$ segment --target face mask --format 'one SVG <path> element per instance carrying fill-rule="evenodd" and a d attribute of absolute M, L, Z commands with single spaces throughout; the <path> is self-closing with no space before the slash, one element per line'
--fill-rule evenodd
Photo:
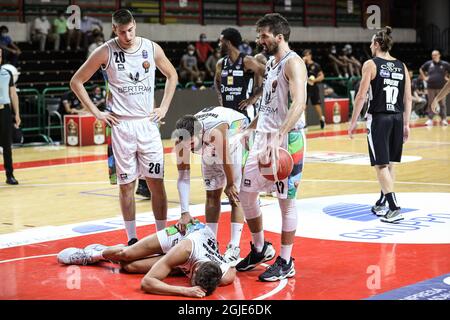
<path fill-rule="evenodd" d="M 42 16 L 41 19 L 43 21 L 47 19 L 47 17 L 46 16 Z"/>
<path fill-rule="evenodd" d="M 194 51 L 188 51 L 189 56 L 190 55 L 193 55 L 194 53 Z"/>
<path fill-rule="evenodd" d="M 331 52 L 332 54 L 336 54 L 336 49 L 332 49 Z"/>

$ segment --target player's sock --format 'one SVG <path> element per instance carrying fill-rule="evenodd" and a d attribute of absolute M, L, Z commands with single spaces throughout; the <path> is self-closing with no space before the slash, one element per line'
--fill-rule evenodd
<path fill-rule="evenodd" d="M 389 204 L 389 208 L 391 211 L 400 209 L 400 208 L 397 204 L 397 202 L 396 197 L 394 192 L 390 192 L 392 193 L 388 193 L 385 195 L 387 200 Z"/>
<path fill-rule="evenodd" d="M 252 233 L 252 241 L 254 246 L 257 251 L 257 252 L 261 252 L 264 246 L 264 232 L 263 230 L 261 231 L 256 233 Z"/>
<path fill-rule="evenodd" d="M 232 221 L 231 226 L 231 238 L 230 243 L 235 246 L 239 247 L 240 245 L 240 240 L 243 228 L 243 223 L 233 223 Z"/>
<path fill-rule="evenodd" d="M 132 239 L 133 238 L 137 238 L 136 231 L 136 222 L 137 221 L 133 220 L 128 221 L 124 220 L 126 232 L 127 232 L 128 241 Z"/>
<path fill-rule="evenodd" d="M 164 230 L 162 229 L 166 228 L 166 226 L 167 220 L 156 220 L 155 218 L 155 222 L 157 231 Z"/>
<path fill-rule="evenodd" d="M 103 254 L 103 250 L 101 251 L 95 251 L 95 249 L 92 253 L 92 257 L 93 261 L 97 262 L 103 260 L 104 260 Z"/>
<path fill-rule="evenodd" d="M 377 206 L 384 206 L 386 202 L 386 198 L 382 190 L 380 196 L 380 197 L 378 201 L 376 203 Z"/>
<path fill-rule="evenodd" d="M 281 251 L 280 254 L 281 258 L 282 258 L 288 263 L 289 263 L 291 256 L 293 245 L 294 244 L 288 245 L 283 245 L 282 243 L 281 247 Z"/>
<path fill-rule="evenodd" d="M 211 223 L 207 222 L 206 224 L 214 233 L 217 238 L 217 235 L 218 223 Z"/>

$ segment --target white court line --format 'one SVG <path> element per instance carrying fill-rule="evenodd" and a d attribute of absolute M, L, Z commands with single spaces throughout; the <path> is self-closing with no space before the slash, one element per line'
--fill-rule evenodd
<path fill-rule="evenodd" d="M 332 182 L 353 183 L 380 183 L 377 181 L 373 180 L 337 180 L 309 179 L 303 179 L 300 181 L 313 182 Z M 446 183 L 437 183 L 419 182 L 395 181 L 395 184 L 419 185 L 423 185 L 442 186 L 450 186 L 450 184 Z"/>
<path fill-rule="evenodd" d="M 24 260 L 39 258 L 54 256 L 57 256 L 57 254 L 48 254 L 46 255 L 40 255 L 34 256 L 22 257 L 13 259 L 5 260 L 0 261 L 0 264 L 5 263 L 17 261 Z"/>
<path fill-rule="evenodd" d="M 288 280 L 289 279 L 284 279 L 280 281 L 279 282 L 278 286 L 269 292 L 265 294 L 258 297 L 251 299 L 254 300 L 263 300 L 269 297 L 274 295 L 282 290 L 286 287 Z M 269 266 L 265 263 L 263 263 L 260 265 L 267 267 Z"/>
<path fill-rule="evenodd" d="M 58 167 L 64 166 L 81 165 L 85 164 L 89 164 L 101 162 L 106 162 L 107 160 L 105 159 L 103 160 L 96 160 L 83 162 L 79 162 L 60 164 L 53 164 L 44 166 L 40 166 L 27 168 L 14 168 L 14 171 L 23 171 L 41 169 L 45 169 L 49 167 L 53 167 L 60 166 Z M 42 161 L 47 161 L 45 160 L 44 160 Z"/>

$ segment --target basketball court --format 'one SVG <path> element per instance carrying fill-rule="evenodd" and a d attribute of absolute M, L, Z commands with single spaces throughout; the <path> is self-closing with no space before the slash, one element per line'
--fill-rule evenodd
<path fill-rule="evenodd" d="M 261 266 L 250 272 L 239 272 L 233 285 L 218 288 L 207 300 L 229 300 L 368 299 L 450 299 L 450 157 L 450 132 L 447 126 L 425 127 L 422 119 L 412 124 L 410 140 L 404 147 L 403 162 L 397 166 L 396 193 L 406 219 L 396 224 L 381 223 L 369 210 L 380 193 L 374 171 L 368 163 L 366 135 L 361 122 L 356 139 L 348 140 L 347 125 L 328 125 L 324 131 L 315 126 L 308 126 L 306 160 L 298 195 L 299 220 L 293 253 L 297 275 L 291 279 L 267 284 L 256 279 L 265 267 Z M 11 187 L 0 181 L 0 299 L 83 299 L 186 299 L 178 297 L 145 294 L 140 289 L 141 275 L 120 273 L 118 266 L 110 263 L 88 266 L 64 266 L 57 263 L 55 254 L 67 247 L 82 247 L 94 243 L 113 245 L 127 242 L 120 211 L 117 185 L 109 185 L 105 146 L 73 147 L 50 145 L 14 149 L 15 174 L 21 185 Z M 165 181 L 169 205 L 168 219 L 174 223 L 179 215 L 178 193 L 176 187 L 177 172 L 171 152 L 172 141 L 165 141 Z M 281 220 L 276 198 L 261 197 L 266 239 L 279 251 Z M 203 221 L 205 195 L 199 164 L 195 164 L 191 176 L 191 213 Z M 138 232 L 140 239 L 156 230 L 149 200 L 136 196 Z M 230 208 L 224 199 L 218 237 L 221 252 L 225 252 L 230 226 Z M 241 257 L 248 252 L 251 237 L 246 225 L 241 241 Z M 172 284 L 189 285 L 186 277 L 170 277 L 167 281 Z"/>

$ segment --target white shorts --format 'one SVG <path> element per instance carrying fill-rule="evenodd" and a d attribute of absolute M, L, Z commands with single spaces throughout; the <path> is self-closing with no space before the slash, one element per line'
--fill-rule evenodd
<path fill-rule="evenodd" d="M 202 155 L 202 161 L 201 166 L 205 189 L 209 191 L 217 190 L 225 187 L 227 182 L 226 176 L 224 170 L 223 165 L 220 160 L 215 157 L 210 157 L 206 155 Z M 234 184 L 238 191 L 240 190 L 241 181 L 242 177 L 242 172 L 243 148 L 239 141 L 233 144 L 230 140 L 230 153 L 232 166 L 233 170 Z"/>
<path fill-rule="evenodd" d="M 267 179 L 261 175 L 258 164 L 258 157 L 260 153 L 265 151 L 268 144 L 268 134 L 260 132 L 256 133 L 254 142 L 251 149 L 243 170 L 241 190 L 248 192 L 272 192 L 272 187 L 276 185 L 276 192 L 279 199 L 296 199 L 297 188 L 301 180 L 303 169 L 303 162 L 306 142 L 303 130 L 289 132 L 280 145 L 281 147 L 286 149 L 290 153 L 294 160 L 294 166 L 292 172 L 286 179 L 275 182 Z"/>
<path fill-rule="evenodd" d="M 164 175 L 164 151 L 159 130 L 156 123 L 152 122 L 147 118 L 138 118 L 140 119 L 126 120 L 121 119 L 119 124 L 112 127 L 112 144 L 115 160 L 117 176 L 117 180 L 119 184 L 126 184 L 132 182 L 141 177 L 157 178 L 162 179 Z"/>

